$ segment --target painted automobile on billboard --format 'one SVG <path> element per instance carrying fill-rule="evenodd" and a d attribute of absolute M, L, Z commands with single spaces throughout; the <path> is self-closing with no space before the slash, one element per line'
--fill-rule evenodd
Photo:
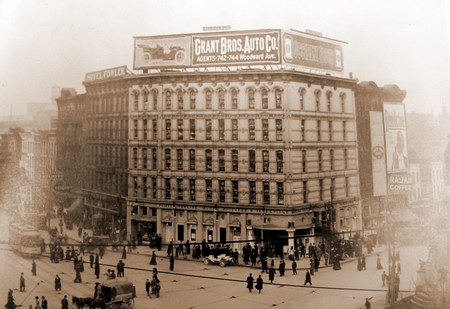
<path fill-rule="evenodd" d="M 196 66 L 235 65 L 262 64 L 280 64 L 280 31 L 265 31 L 254 33 L 218 34 L 198 35 L 194 35 L 192 39 L 192 64 Z"/>
<path fill-rule="evenodd" d="M 168 67 L 183 67 L 190 66 L 191 38 L 190 36 L 178 36 L 176 37 L 140 37 L 135 38 L 134 68 L 137 69 L 153 68 Z"/>
<path fill-rule="evenodd" d="M 298 35 L 290 33 L 283 33 L 284 50 L 283 59 L 285 63 L 297 66 L 308 67 L 339 72 L 343 72 L 343 55 L 342 46 L 336 43 L 332 43 L 325 40 L 321 40 L 305 36 Z"/>

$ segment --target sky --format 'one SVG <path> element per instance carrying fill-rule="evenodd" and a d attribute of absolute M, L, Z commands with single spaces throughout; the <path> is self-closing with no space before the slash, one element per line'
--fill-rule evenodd
<path fill-rule="evenodd" d="M 188 1 L 178 0 L 98 0 L 0 0 L 0 116 L 9 114 L 12 108 L 12 114 L 25 114 L 27 102 L 50 102 L 52 85 L 76 88 L 78 92 L 85 92 L 82 83 L 86 73 L 116 66 L 127 65 L 132 69 L 133 53 L 133 36 L 201 32 L 203 26 L 230 25 L 232 30 L 260 29 L 310 29 L 321 32 L 325 36 L 348 42 L 344 55 L 344 64 L 347 71 L 360 81 L 374 80 L 380 87 L 386 84 L 395 84 L 408 92 L 405 100 L 407 111 L 426 112 L 439 112 L 445 104 L 450 112 L 450 0 L 306 0 L 229 0 L 225 1 L 199 0 Z"/>

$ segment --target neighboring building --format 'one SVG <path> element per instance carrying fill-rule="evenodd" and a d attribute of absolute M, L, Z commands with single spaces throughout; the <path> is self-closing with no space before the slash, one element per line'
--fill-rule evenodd
<path fill-rule="evenodd" d="M 387 85 L 379 88 L 374 82 L 360 82 L 355 91 L 358 144 L 359 172 L 362 207 L 363 229 L 375 232 L 384 226 L 385 220 L 385 214 L 407 206 L 407 198 L 411 188 L 411 181 L 408 170 L 408 153 L 406 149 L 406 124 L 403 101 L 407 92 L 394 85 Z"/>
<path fill-rule="evenodd" d="M 412 204 L 418 202 L 421 197 L 421 182 L 420 169 L 420 165 L 416 163 L 411 163 L 410 166 L 410 173 L 412 180 L 411 190 L 409 196 L 409 203 Z"/>

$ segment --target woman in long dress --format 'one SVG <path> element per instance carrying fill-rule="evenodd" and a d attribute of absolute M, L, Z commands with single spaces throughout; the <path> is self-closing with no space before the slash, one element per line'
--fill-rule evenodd
<path fill-rule="evenodd" d="M 157 263 L 155 251 L 153 251 L 152 254 L 151 259 L 149 263 L 151 265 L 157 265 Z"/>

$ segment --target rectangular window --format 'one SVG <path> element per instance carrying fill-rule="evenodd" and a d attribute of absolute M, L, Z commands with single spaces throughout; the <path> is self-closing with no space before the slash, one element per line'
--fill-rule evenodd
<path fill-rule="evenodd" d="M 152 198 L 156 199 L 157 197 L 157 180 L 154 176 L 152 179 Z"/>
<path fill-rule="evenodd" d="M 177 122 L 177 139 L 179 140 L 183 140 L 184 128 L 184 126 L 183 119 L 178 119 Z"/>
<path fill-rule="evenodd" d="M 196 93 L 195 91 L 191 91 L 189 95 L 190 103 L 190 108 L 191 110 L 195 110 L 196 108 Z"/>
<path fill-rule="evenodd" d="M 276 119 L 276 140 L 278 141 L 282 141 L 283 139 L 283 129 L 282 120 L 280 119 Z"/>
<path fill-rule="evenodd" d="M 157 106 L 158 96 L 157 92 L 153 92 L 152 96 L 153 98 L 153 110 L 157 110 Z"/>
<path fill-rule="evenodd" d="M 166 140 L 171 140 L 171 121 L 170 119 L 166 119 L 165 122 L 165 136 Z"/>
<path fill-rule="evenodd" d="M 146 169 L 147 169 L 147 159 L 148 161 L 147 154 L 147 148 L 143 148 L 142 151 L 142 152 L 143 168 Z"/>
<path fill-rule="evenodd" d="M 232 139 L 233 141 L 237 141 L 238 139 L 238 121 L 237 119 L 233 119 L 231 120 L 232 124 Z"/>
<path fill-rule="evenodd" d="M 157 119 L 153 119 L 152 122 L 152 138 L 154 141 L 157 140 Z"/>
<path fill-rule="evenodd" d="M 137 197 L 138 195 L 138 177 L 134 176 L 133 179 L 133 185 L 134 197 Z M 103 183 L 105 183 L 104 181 Z"/>
<path fill-rule="evenodd" d="M 170 178 L 165 178 L 165 198 L 166 200 L 170 200 L 171 198 L 171 182 Z"/>
<path fill-rule="evenodd" d="M 317 120 L 317 139 L 320 143 L 321 139 L 321 120 Z"/>
<path fill-rule="evenodd" d="M 349 177 L 345 177 L 345 191 L 346 197 L 349 197 L 350 195 L 350 181 Z"/>
<path fill-rule="evenodd" d="M 143 197 L 146 198 L 147 198 L 147 177 L 144 177 L 142 178 L 143 182 Z"/>
<path fill-rule="evenodd" d="M 211 202 L 212 200 L 212 181 L 211 179 L 207 179 L 205 180 L 206 194 L 206 201 Z"/>
<path fill-rule="evenodd" d="M 334 170 L 334 150 L 332 149 L 330 149 L 330 169 L 333 170 Z"/>
<path fill-rule="evenodd" d="M 223 110 L 225 107 L 225 92 L 223 90 L 219 90 L 218 94 L 219 98 L 219 109 Z"/>
<path fill-rule="evenodd" d="M 268 173 L 269 171 L 269 151 L 265 150 L 262 151 L 263 168 L 263 172 Z"/>
<path fill-rule="evenodd" d="M 235 203 L 239 203 L 239 182 L 237 180 L 233 180 L 232 183 L 232 202 Z"/>
<path fill-rule="evenodd" d="M 231 154 L 232 160 L 232 170 L 233 172 L 237 172 L 238 170 L 238 150 L 234 149 L 232 151 L 232 156 Z"/>
<path fill-rule="evenodd" d="M 255 121 L 254 119 L 250 119 L 248 120 L 249 130 L 249 140 L 250 140 L 254 141 L 255 139 Z"/>
<path fill-rule="evenodd" d="M 208 171 L 212 171 L 212 151 L 210 149 L 206 149 L 208 150 L 205 150 L 205 170 Z"/>
<path fill-rule="evenodd" d="M 177 200 L 183 200 L 183 195 L 184 191 L 183 186 L 183 179 L 177 179 Z"/>
<path fill-rule="evenodd" d="M 276 152 L 276 159 L 277 173 L 283 173 L 284 166 L 283 161 L 283 151 L 279 150 L 277 151 Z"/>
<path fill-rule="evenodd" d="M 303 201 L 304 203 L 308 203 L 308 183 L 307 181 L 303 181 Z"/>
<path fill-rule="evenodd" d="M 324 190 L 323 185 L 323 179 L 319 179 L 319 200 L 322 201 L 323 201 L 323 192 L 324 194 L 323 190 L 324 192 L 323 188 Z"/>
<path fill-rule="evenodd" d="M 335 178 L 331 178 L 330 191 L 330 196 L 332 202 L 335 197 Z"/>
<path fill-rule="evenodd" d="M 195 179 L 189 179 L 189 185 L 190 199 L 191 201 L 195 201 L 196 199 L 196 186 Z"/>
<path fill-rule="evenodd" d="M 152 148 L 152 169 L 155 170 L 157 169 L 157 152 L 156 148 Z"/>
<path fill-rule="evenodd" d="M 256 182 L 254 181 L 249 181 L 249 200 L 250 204 L 256 204 Z"/>
<path fill-rule="evenodd" d="M 206 109 L 212 109 L 212 92 L 209 90 L 208 89 L 205 93 L 205 103 Z"/>
<path fill-rule="evenodd" d="M 219 140 L 224 140 L 225 138 L 225 121 L 224 119 L 220 119 L 218 120 L 219 124 Z"/>
<path fill-rule="evenodd" d="M 165 95 L 166 110 L 171 110 L 172 108 L 172 93 L 169 91 L 167 91 Z"/>
<path fill-rule="evenodd" d="M 142 215 L 145 216 L 147 216 L 148 212 L 148 207 L 141 207 L 142 211 Z"/>
<path fill-rule="evenodd" d="M 225 180 L 219 180 L 219 202 L 225 202 L 226 195 Z"/>
<path fill-rule="evenodd" d="M 268 119 L 262 119 L 262 135 L 263 141 L 268 141 L 269 139 L 269 130 Z"/>
<path fill-rule="evenodd" d="M 195 119 L 190 119 L 189 122 L 190 130 L 189 128 L 190 132 L 190 140 L 195 140 L 196 136 L 196 124 Z"/>
<path fill-rule="evenodd" d="M 181 91 L 177 93 L 177 108 L 180 110 L 182 110 L 184 106 L 183 94 Z"/>
<path fill-rule="evenodd" d="M 238 93 L 236 89 L 233 89 L 231 92 L 232 105 L 232 109 L 238 109 Z"/>
<path fill-rule="evenodd" d="M 301 131 L 301 141 L 305 141 L 305 120 L 303 119 L 302 118 L 300 127 Z"/>
<path fill-rule="evenodd" d="M 345 147 L 344 152 L 344 169 L 347 170 L 348 166 L 348 151 Z"/>
<path fill-rule="evenodd" d="M 277 182 L 277 201 L 278 205 L 283 205 L 284 203 L 284 183 L 282 182 Z"/>
<path fill-rule="evenodd" d="M 207 119 L 205 120 L 206 134 L 206 140 L 211 140 L 212 138 L 212 121 L 211 119 Z"/>
<path fill-rule="evenodd" d="M 346 141 L 346 121 L 343 121 L 342 124 L 343 128 L 342 126 L 343 130 L 343 141 Z"/>
<path fill-rule="evenodd" d="M 328 127 L 329 137 L 329 141 L 333 141 L 333 134 L 332 125 L 332 121 L 330 121 L 332 120 L 328 121 Z"/>
<path fill-rule="evenodd" d="M 221 149 L 220 148 L 218 152 L 219 156 L 219 171 L 224 172 L 225 172 L 225 150 Z"/>
<path fill-rule="evenodd" d="M 194 149 L 190 149 L 189 152 L 189 168 L 191 171 L 195 171 L 195 151 Z"/>
<path fill-rule="evenodd" d="M 133 120 L 133 125 L 134 139 L 138 139 L 138 120 Z"/>
<path fill-rule="evenodd" d="M 147 123 L 147 119 L 144 119 L 143 122 L 143 136 L 144 140 L 147 140 L 148 136 L 148 130 Z"/>
<path fill-rule="evenodd" d="M 183 170 L 183 149 L 177 149 L 177 170 Z"/>
<path fill-rule="evenodd" d="M 299 90 L 300 100 L 300 110 L 304 110 L 304 99 L 306 91 L 304 88 L 302 88 Z"/>
<path fill-rule="evenodd" d="M 133 166 L 135 169 L 138 168 L 138 150 L 137 148 L 133 148 Z"/>
<path fill-rule="evenodd" d="M 270 183 L 268 182 L 263 182 L 263 203 L 266 205 L 270 204 Z"/>
<path fill-rule="evenodd" d="M 302 150 L 302 172 L 304 172 L 305 174 L 306 170 L 307 162 L 306 163 L 307 158 L 306 154 L 306 150 Z"/>
<path fill-rule="evenodd" d="M 255 154 L 255 150 L 249 150 L 248 153 L 249 160 L 248 163 L 249 172 L 255 172 L 256 161 Z"/>
<path fill-rule="evenodd" d="M 323 167 L 322 163 L 323 157 L 323 152 L 322 150 L 318 150 L 318 168 L 319 172 L 322 171 Z"/>
<path fill-rule="evenodd" d="M 171 168 L 171 150 L 169 149 L 165 149 L 165 168 L 166 170 L 170 170 Z"/>

